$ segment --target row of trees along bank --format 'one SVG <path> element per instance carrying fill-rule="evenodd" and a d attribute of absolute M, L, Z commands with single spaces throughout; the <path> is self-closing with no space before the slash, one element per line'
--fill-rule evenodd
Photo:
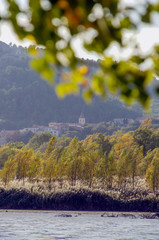
<path fill-rule="evenodd" d="M 76 186 L 77 182 L 80 182 L 92 188 L 96 183 L 104 189 L 112 189 L 116 187 L 120 189 L 126 189 L 131 183 L 131 187 L 135 188 L 136 179 L 139 178 L 145 179 L 148 185 L 149 189 L 156 193 L 159 187 L 159 129 L 155 130 L 150 128 L 151 124 L 151 120 L 145 120 L 137 130 L 126 133 L 118 132 L 111 136 L 107 136 L 100 133 L 88 136 L 80 142 L 77 137 L 72 138 L 56 138 L 49 135 L 48 139 L 41 136 L 41 141 L 39 140 L 41 135 L 35 135 L 27 145 L 20 143 L 10 143 L 0 147 L 0 165 L 1 169 L 0 174 L 1 180 L 6 184 L 15 179 L 22 180 L 25 185 L 25 181 L 33 182 L 42 180 L 52 185 L 57 181 L 61 184 L 61 188 L 64 181 L 68 181 L 72 186 Z"/>

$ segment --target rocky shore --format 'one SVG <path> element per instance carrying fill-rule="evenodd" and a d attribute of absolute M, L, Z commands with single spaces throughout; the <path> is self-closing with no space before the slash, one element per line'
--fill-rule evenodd
<path fill-rule="evenodd" d="M 142 199 L 144 198 L 128 199 L 124 200 L 119 198 L 117 199 L 99 191 L 93 191 L 84 189 L 80 189 L 75 191 L 57 192 L 52 192 L 49 194 L 40 194 L 33 192 L 28 191 L 24 189 L 14 189 L 6 190 L 2 188 L 0 190 L 0 209 L 14 209 L 21 210 L 19 209 L 28 210 L 52 210 L 87 211 L 108 211 L 119 212 L 117 211 L 124 212 L 155 212 L 157 217 L 159 213 L 159 197 L 153 198 L 148 198 Z"/>

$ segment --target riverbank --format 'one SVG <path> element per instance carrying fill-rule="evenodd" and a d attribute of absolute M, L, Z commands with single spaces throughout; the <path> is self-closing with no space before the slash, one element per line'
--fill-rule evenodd
<path fill-rule="evenodd" d="M 60 191 L 52 192 L 45 194 L 44 192 L 39 194 L 38 192 L 32 192 L 22 188 L 18 189 L 10 189 L 8 190 L 1 187 L 0 192 L 0 209 L 9 209 L 40 210 L 54 210 L 77 211 L 96 211 L 131 212 L 159 212 L 159 198 L 154 196 L 152 197 L 148 196 L 144 197 L 140 195 L 139 196 L 134 193 L 128 199 L 128 195 L 126 198 L 126 193 L 121 196 L 117 197 L 113 197 L 106 193 L 96 190 L 81 189 L 75 190 Z"/>

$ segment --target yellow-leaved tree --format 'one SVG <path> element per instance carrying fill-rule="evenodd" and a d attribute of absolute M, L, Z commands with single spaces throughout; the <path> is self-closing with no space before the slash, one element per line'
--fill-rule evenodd
<path fill-rule="evenodd" d="M 142 157 L 143 159 L 143 154 L 142 147 L 138 146 L 133 137 L 132 133 L 128 132 L 120 136 L 117 143 L 113 146 L 114 150 L 113 154 L 116 160 L 116 171 L 118 179 L 118 181 L 120 188 L 122 185 L 125 189 L 127 181 L 127 180 L 131 179 L 132 183 L 133 188 L 134 187 L 135 181 L 135 175 L 136 177 L 139 173 L 138 172 L 138 167 L 141 162 Z"/>
<path fill-rule="evenodd" d="M 154 193 L 156 193 L 156 192 L 159 188 L 159 148 L 157 148 L 153 150 L 152 155 L 153 158 L 152 158 L 151 162 L 148 167 L 146 173 L 146 180 L 149 185 L 152 190 L 153 188 Z"/>

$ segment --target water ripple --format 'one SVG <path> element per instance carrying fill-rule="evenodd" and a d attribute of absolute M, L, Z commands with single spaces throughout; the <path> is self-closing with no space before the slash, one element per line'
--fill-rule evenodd
<path fill-rule="evenodd" d="M 155 219 L 138 219 L 119 217 L 101 217 L 101 213 L 84 213 L 80 214 L 76 213 L 56 212 L 48 212 L 47 214 L 44 212 L 24 212 L 26 211 L 18 212 L 6 212 L 0 211 L 0 239 L 5 240 L 51 240 L 55 239 L 72 240 L 79 240 L 77 239 L 85 240 L 89 239 L 94 240 L 132 240 L 136 239 L 141 240 L 159 240 L 159 221 Z"/>

